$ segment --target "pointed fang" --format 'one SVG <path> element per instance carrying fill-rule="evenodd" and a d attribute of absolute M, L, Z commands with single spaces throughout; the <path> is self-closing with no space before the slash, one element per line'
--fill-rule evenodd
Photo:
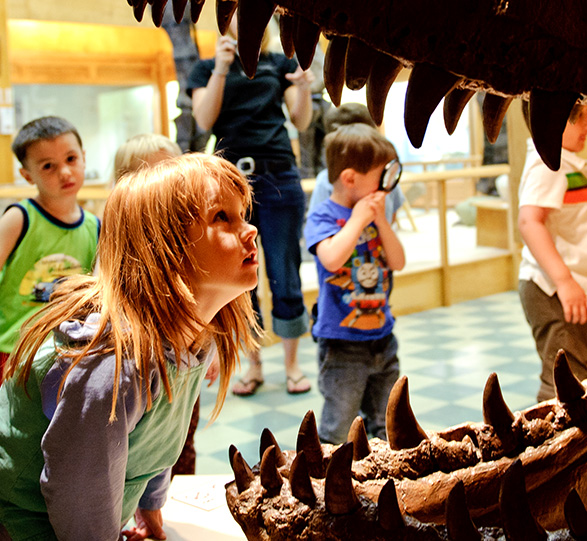
<path fill-rule="evenodd" d="M 300 451 L 296 456 L 291 465 L 289 479 L 293 496 L 302 502 L 313 508 L 316 502 L 316 496 L 311 481 L 306 457 L 304 451 Z"/>
<path fill-rule="evenodd" d="M 161 26 L 166 5 L 168 0 L 154 0 L 152 4 L 151 13 L 152 19 L 155 26 L 159 28 Z"/>
<path fill-rule="evenodd" d="M 483 394 L 483 416 L 484 422 L 492 427 L 501 441 L 505 451 L 507 453 L 514 449 L 516 445 L 516 436 L 513 428 L 514 416 L 504 400 L 496 373 L 491 373 L 486 383 Z"/>
<path fill-rule="evenodd" d="M 503 474 L 499 496 L 499 505 L 500 513 L 506 538 L 510 540 L 540 541 L 548 539 L 544 529 L 534 519 L 531 512 L 526 491 L 522 461 L 518 457 Z"/>
<path fill-rule="evenodd" d="M 275 3 L 271 0 L 239 0 L 239 6 L 237 14 L 238 28 L 238 52 L 245 74 L 252 79 L 255 75 L 261 47 L 263 36 L 269 22 L 275 10 Z"/>
<path fill-rule="evenodd" d="M 266 427 L 262 432 L 260 440 L 260 457 L 262 458 L 264 453 L 266 449 L 272 445 L 275 446 L 276 458 L 276 463 L 278 467 L 280 467 L 286 464 L 286 460 L 272 432 Z"/>
<path fill-rule="evenodd" d="M 270 496 L 278 494 L 283 483 L 283 478 L 278 470 L 275 446 L 272 445 L 265 450 L 262 458 L 260 468 L 260 476 L 261 484 Z"/>
<path fill-rule="evenodd" d="M 560 165 L 562 138 L 569 116 L 577 100 L 580 96 L 573 92 L 554 92 L 538 89 L 533 89 L 530 94 L 529 108 L 530 124 L 530 130 L 536 149 L 548 167 L 553 170 L 558 170 Z"/>
<path fill-rule="evenodd" d="M 345 78 L 346 86 L 351 90 L 360 90 L 366 83 L 374 60 L 374 56 L 375 51 L 369 46 L 361 40 L 351 37 L 348 44 L 345 66 Z"/>
<path fill-rule="evenodd" d="M 462 113 L 469 100 L 474 96 L 475 92 L 474 90 L 455 88 L 445 96 L 443 107 L 443 113 L 445 126 L 449 135 L 453 134 L 457 126 Z"/>
<path fill-rule="evenodd" d="M 409 81 L 405 100 L 404 123 L 410 141 L 415 148 L 420 148 L 422 144 L 430 117 L 444 96 L 458 84 L 461 78 L 456 75 L 430 64 L 423 63 L 414 65 Z"/>
<path fill-rule="evenodd" d="M 488 93 L 487 93 L 484 99 L 482 108 L 483 124 L 488 140 L 493 144 L 497 139 L 506 113 L 509 106 L 513 100 L 513 97 L 504 98 L 504 97 Z"/>
<path fill-rule="evenodd" d="M 221 35 L 225 35 L 227 31 L 233 16 L 238 6 L 238 2 L 231 0 L 216 0 L 216 15 L 218 28 Z"/>
<path fill-rule="evenodd" d="M 133 14 L 135 18 L 138 22 L 141 22 L 143 18 L 147 3 L 147 0 L 140 0 L 134 4 L 133 10 Z"/>
<path fill-rule="evenodd" d="M 390 478 L 383 487 L 380 492 L 377 505 L 378 509 L 378 518 L 379 524 L 385 531 L 392 532 L 405 528 L 405 523 L 399 507 L 394 480 Z"/>
<path fill-rule="evenodd" d="M 371 448 L 368 439 L 363 419 L 359 416 L 357 416 L 352 423 L 348 433 L 347 440 L 348 441 L 353 443 L 353 460 L 360 460 L 368 456 L 371 452 Z"/>
<path fill-rule="evenodd" d="M 353 450 L 353 444 L 349 442 L 343 444 L 333 453 L 326 472 L 325 487 L 325 502 L 326 510 L 331 514 L 335 515 L 348 514 L 355 510 L 359 505 L 359 501 L 354 489 L 353 484 L 351 471 Z"/>
<path fill-rule="evenodd" d="M 280 35 L 280 39 L 283 51 L 286 56 L 291 59 L 295 53 L 295 48 L 293 38 L 294 31 L 295 21 L 293 17 L 285 14 L 281 14 L 279 20 Z"/>
<path fill-rule="evenodd" d="M 316 425 L 315 414 L 310 409 L 306 414 L 300 426 L 297 438 L 296 447 L 296 452 L 304 451 L 307 460 L 309 473 L 312 477 L 321 479 L 325 477 L 325 472 L 322 448 L 320 442 Z"/>
<path fill-rule="evenodd" d="M 205 0 L 191 0 L 190 13 L 190 17 L 193 24 L 197 23 L 204 5 Z"/>
<path fill-rule="evenodd" d="M 392 450 L 399 450 L 416 447 L 423 441 L 428 439 L 426 434 L 417 421 L 415 417 L 409 401 L 408 381 L 406 376 L 402 376 L 397 381 L 391 391 L 388 401 L 386 413 L 386 429 L 389 445 Z"/>
<path fill-rule="evenodd" d="M 572 534 L 575 539 L 587 539 L 587 511 L 577 491 L 573 487 L 566 500 L 564 506 L 564 513 L 566 521 Z"/>
<path fill-rule="evenodd" d="M 575 376 L 571 369 L 564 349 L 559 349 L 554 362 L 553 375 L 555 386 L 557 399 L 562 403 L 571 403 L 576 401 L 584 396 L 585 390 L 579 379 Z"/>
<path fill-rule="evenodd" d="M 367 105 L 373 121 L 378 125 L 382 125 L 385 108 L 386 99 L 392 84 L 399 74 L 403 67 L 401 63 L 393 57 L 389 55 L 377 52 L 366 83 L 367 87 L 366 95 Z"/>
<path fill-rule="evenodd" d="M 249 466 L 242 456 L 240 451 L 236 450 L 233 455 L 231 464 L 235 477 L 236 486 L 239 494 L 248 489 L 254 478 L 254 475 Z"/>
<path fill-rule="evenodd" d="M 312 21 L 301 16 L 295 15 L 294 40 L 295 50 L 297 54 L 299 64 L 303 70 L 309 69 L 313 59 L 315 51 L 320 35 L 320 27 Z"/>
<path fill-rule="evenodd" d="M 323 71 L 325 87 L 335 107 L 339 107 L 341 102 L 341 98 L 344 85 L 345 73 L 345 59 L 349 40 L 345 37 L 333 36 L 330 40 L 326 51 Z"/>
<path fill-rule="evenodd" d="M 179 24 L 182 21 L 187 3 L 188 0 L 173 0 L 172 4 L 174 17 L 175 22 Z"/>
<path fill-rule="evenodd" d="M 467 505 L 464 485 L 461 479 L 453 487 L 448 496 L 446 503 L 446 522 L 447 528 L 451 541 L 474 541 L 482 539 L 481 535 L 471 519 Z"/>

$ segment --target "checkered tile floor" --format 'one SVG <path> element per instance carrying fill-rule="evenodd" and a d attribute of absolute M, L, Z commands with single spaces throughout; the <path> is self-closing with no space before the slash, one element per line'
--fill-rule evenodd
<path fill-rule="evenodd" d="M 401 373 L 408 376 L 411 403 L 417 419 L 425 430 L 439 430 L 462 422 L 482 420 L 482 391 L 489 374 L 496 371 L 506 401 L 513 412 L 535 403 L 540 365 L 532 337 L 521 308 L 517 292 L 512 291 L 456 305 L 398 317 L 395 330 L 398 341 Z M 212 474 L 231 473 L 228 461 L 228 447 L 235 444 L 251 466 L 259 461 L 259 436 L 266 426 L 272 431 L 282 449 L 294 449 L 299 425 L 306 412 L 311 409 L 319 419 L 323 402 L 316 383 L 317 365 L 316 345 L 309 337 L 301 340 L 299 351 L 301 367 L 313 383 L 313 389 L 307 394 L 292 396 L 286 393 L 281 344 L 265 348 L 262 352 L 265 382 L 255 396 L 244 398 L 228 394 L 224 408 L 216 422 L 205 429 L 215 399 L 217 384 L 202 390 L 200 424 L 196 436 L 197 474 Z"/>

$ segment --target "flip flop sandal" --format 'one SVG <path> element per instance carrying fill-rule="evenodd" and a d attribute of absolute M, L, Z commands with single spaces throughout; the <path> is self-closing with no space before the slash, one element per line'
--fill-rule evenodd
<path fill-rule="evenodd" d="M 253 379 L 249 380 L 240 379 L 237 383 L 232 389 L 232 393 L 237 396 L 251 396 L 255 394 L 260 386 L 264 383 L 264 380 Z M 234 387 L 240 384 L 245 389 L 239 390 Z"/>

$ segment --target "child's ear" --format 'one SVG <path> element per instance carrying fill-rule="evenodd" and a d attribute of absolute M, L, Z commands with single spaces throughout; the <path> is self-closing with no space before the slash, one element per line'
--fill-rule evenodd
<path fill-rule="evenodd" d="M 21 175 L 28 183 L 33 184 L 34 184 L 34 182 L 30 173 L 27 168 L 22 167 L 24 168 L 20 168 L 19 171 Z"/>
<path fill-rule="evenodd" d="M 351 187 L 354 185 L 355 179 L 355 172 L 352 168 L 347 168 L 342 170 L 339 177 L 341 180 L 343 185 L 347 187 Z"/>

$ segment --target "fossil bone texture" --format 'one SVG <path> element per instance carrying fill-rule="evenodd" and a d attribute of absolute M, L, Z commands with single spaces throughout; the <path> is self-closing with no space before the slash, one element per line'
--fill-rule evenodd
<path fill-rule="evenodd" d="M 576 100 L 585 101 L 587 92 L 587 69 L 585 63 L 587 48 L 587 2 L 583 0 L 404 0 L 274 0 L 215 0 L 219 31 L 223 34 L 237 6 L 239 27 L 239 54 L 246 74 L 254 76 L 263 32 L 275 10 L 280 14 L 280 30 L 284 51 L 291 57 L 295 52 L 302 67 L 309 68 L 321 32 L 330 40 L 325 63 L 325 84 L 334 104 L 339 105 L 343 85 L 356 90 L 366 85 L 368 106 L 375 121 L 381 124 L 387 92 L 403 66 L 412 69 L 406 99 L 404 118 L 407 134 L 415 148 L 421 146 L 430 116 L 444 97 L 444 117 L 447 130 L 452 133 L 466 104 L 476 91 L 486 91 L 483 106 L 483 122 L 489 141 L 495 142 L 507 108 L 515 97 L 529 99 L 532 136 L 539 152 L 547 165 L 553 169 L 559 169 L 562 134 L 570 111 Z M 168 0 L 128 0 L 138 21 L 142 19 L 147 4 L 151 4 L 152 17 L 155 24 L 160 25 Z M 186 11 L 188 0 L 172 0 L 174 15 L 179 22 Z M 190 0 L 189 13 L 193 21 L 197 21 L 205 0 Z"/>
<path fill-rule="evenodd" d="M 557 398 L 513 414 L 504 401 L 496 375 L 489 376 L 483 395 L 483 422 L 462 424 L 437 433 L 428 434 L 419 426 L 409 403 L 407 378 L 400 378 L 390 393 L 387 414 L 388 443 L 376 438 L 368 440 L 360 416 L 353 423 L 346 443 L 339 446 L 319 444 L 313 412 L 308 412 L 301 424 L 295 451 L 282 451 L 268 428 L 261 434 L 260 463 L 251 468 L 236 448 L 231 446 L 229 456 L 236 480 L 226 485 L 227 505 L 249 540 L 319 539 L 324 540 L 442 540 L 462 541 L 500 539 L 512 541 L 558 539 L 587 539 L 587 512 L 583 502 L 587 502 L 587 437 L 584 431 L 587 421 L 587 396 L 584 386 L 571 372 L 563 350 L 557 356 L 554 369 Z"/>

